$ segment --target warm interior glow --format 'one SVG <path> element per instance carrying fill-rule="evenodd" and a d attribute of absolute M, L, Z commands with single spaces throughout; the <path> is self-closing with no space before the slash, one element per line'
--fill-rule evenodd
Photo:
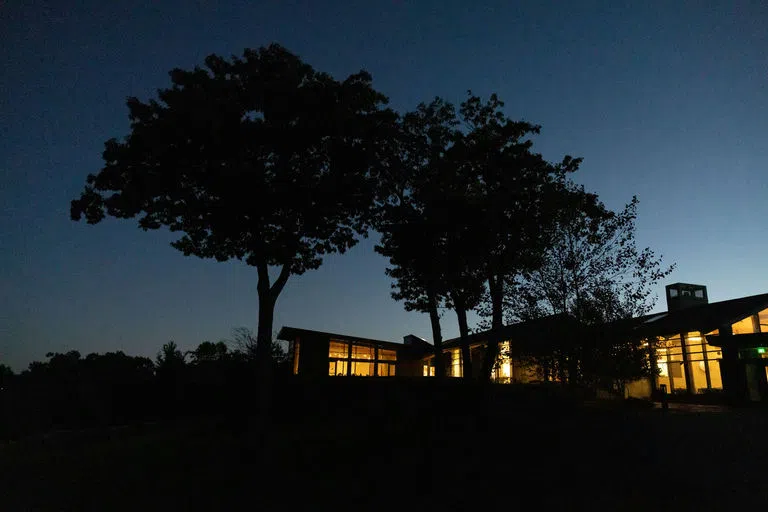
<path fill-rule="evenodd" d="M 329 346 L 329 358 L 348 358 L 348 343 L 339 341 L 331 340 Z"/>
<path fill-rule="evenodd" d="M 351 375 L 356 376 L 374 376 L 374 362 L 368 362 L 352 361 L 351 371 Z"/>
<path fill-rule="evenodd" d="M 378 365 L 378 376 L 395 376 L 395 364 L 381 363 L 381 361 Z"/>
<path fill-rule="evenodd" d="M 374 345 L 365 343 L 350 343 L 345 341 L 331 340 L 329 344 L 329 375 L 377 376 L 395 376 L 395 363 L 397 359 L 397 351 L 392 349 L 377 349 Z"/>
<path fill-rule="evenodd" d="M 760 329 L 760 332 L 764 333 L 768 333 L 768 307 L 758 313 L 758 321 Z"/>
<path fill-rule="evenodd" d="M 329 376 L 347 376 L 347 361 L 329 361 Z"/>
<path fill-rule="evenodd" d="M 454 349 L 450 351 L 451 359 L 451 377 L 462 377 L 462 360 L 461 353 L 460 349 Z"/>
<path fill-rule="evenodd" d="M 689 389 L 687 380 L 690 376 L 692 381 L 690 385 L 692 392 L 697 393 L 703 392 L 709 389 L 722 389 L 722 382 L 720 372 L 720 361 L 722 354 L 720 348 L 711 346 L 706 342 L 706 338 L 698 331 L 693 331 L 685 334 L 685 347 L 681 347 L 681 339 L 679 335 L 670 336 L 659 341 L 657 349 L 657 363 L 660 370 L 658 383 L 667 385 L 669 391 Z M 686 375 L 683 358 L 683 348 L 685 348 L 688 364 L 688 371 Z"/>
<path fill-rule="evenodd" d="M 736 323 L 732 324 L 733 334 L 751 334 L 756 332 L 754 323 L 752 315 L 748 317 L 743 319 Z"/>
<path fill-rule="evenodd" d="M 293 364 L 293 374 L 297 376 L 299 368 L 300 346 L 300 341 L 298 338 L 294 341 L 293 348 L 293 357 L 294 355 Z"/>
<path fill-rule="evenodd" d="M 379 360 L 396 361 L 397 357 L 397 354 L 395 350 L 381 349 L 378 352 L 378 358 Z"/>
<path fill-rule="evenodd" d="M 374 346 L 353 344 L 352 347 L 352 359 L 368 359 L 373 360 L 375 357 L 375 351 Z"/>
<path fill-rule="evenodd" d="M 665 357 L 662 356 L 658 358 L 658 360 L 657 365 L 659 369 L 659 375 L 662 377 L 668 377 L 667 362 Z"/>

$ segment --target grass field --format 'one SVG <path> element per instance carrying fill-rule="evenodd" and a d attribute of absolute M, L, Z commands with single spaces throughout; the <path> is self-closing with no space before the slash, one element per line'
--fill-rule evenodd
<path fill-rule="evenodd" d="M 271 510 L 275 508 L 317 510 L 469 510 L 493 507 L 506 509 L 709 510 L 768 503 L 768 414 L 758 409 L 696 413 L 627 408 L 618 403 L 589 405 L 519 392 L 496 394 L 492 399 L 435 397 L 435 389 L 338 388 L 319 390 L 298 389 L 279 406 L 267 433 L 259 434 L 253 419 L 211 416 L 108 429 L 98 429 L 27 438 L 0 448 L 0 510 Z M 352 382 L 333 386 L 358 386 Z"/>

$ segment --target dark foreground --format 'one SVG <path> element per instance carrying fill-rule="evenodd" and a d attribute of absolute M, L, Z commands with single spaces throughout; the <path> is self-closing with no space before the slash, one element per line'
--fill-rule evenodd
<path fill-rule="evenodd" d="M 182 419 L 108 429 L 104 428 L 26 438 L 0 448 L 0 510 L 230 510 L 234 509 L 407 510 L 466 510 L 488 508 L 549 510 L 553 508 L 615 510 L 724 509 L 731 506 L 768 504 L 768 414 L 761 410 L 734 410 L 722 412 L 671 412 L 614 404 L 588 404 L 548 391 L 494 387 L 489 390 L 402 384 L 396 386 L 351 381 L 328 384 L 304 383 L 280 394 L 269 433 L 259 436 L 256 418 L 228 415 Z"/>

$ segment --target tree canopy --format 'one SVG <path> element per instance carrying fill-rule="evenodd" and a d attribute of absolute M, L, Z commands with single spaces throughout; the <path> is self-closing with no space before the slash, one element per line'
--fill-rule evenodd
<path fill-rule="evenodd" d="M 258 268 L 260 314 L 258 338 L 270 351 L 273 305 L 289 277 L 320 267 L 324 254 L 347 251 L 369 229 L 379 163 L 386 161 L 384 137 L 390 134 L 395 115 L 382 107 L 388 99 L 372 88 L 370 75 L 363 70 L 340 81 L 316 70 L 276 43 L 228 59 L 213 54 L 205 59 L 205 67 L 170 71 L 171 87 L 159 90 L 156 98 L 145 102 L 133 97 L 128 100 L 131 133 L 123 139 L 108 139 L 103 156 L 105 164 L 99 173 L 89 175 L 83 194 L 71 204 L 71 219 L 97 223 L 107 215 L 119 218 L 136 218 L 142 230 L 166 228 L 183 234 L 172 245 L 185 254 L 222 261 L 236 258 Z M 272 266 L 279 268 L 279 276 L 271 284 L 269 271 Z"/>
<path fill-rule="evenodd" d="M 607 379 L 613 384 L 648 375 L 651 370 L 645 353 L 636 341 L 622 336 L 611 336 L 610 323 L 648 313 L 655 304 L 654 285 L 673 271 L 674 265 L 667 266 L 650 248 L 637 248 L 635 236 L 635 223 L 638 201 L 635 196 L 621 211 L 611 211 L 600 202 L 596 194 L 586 192 L 584 187 L 564 180 L 561 209 L 548 235 L 549 240 L 541 262 L 536 268 L 529 271 L 515 284 L 511 312 L 518 319 L 523 320 L 553 314 L 568 314 L 577 320 L 584 328 L 563 340 L 553 340 L 534 353 L 538 359 L 545 359 L 547 365 L 569 381 L 595 383 Z"/>

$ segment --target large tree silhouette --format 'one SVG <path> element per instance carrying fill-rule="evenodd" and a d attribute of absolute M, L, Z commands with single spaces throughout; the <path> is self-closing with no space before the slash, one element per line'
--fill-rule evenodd
<path fill-rule="evenodd" d="M 401 120 L 399 133 L 396 139 L 396 157 L 388 168 L 385 181 L 389 199 L 381 206 L 378 227 L 382 235 L 380 244 L 376 246 L 376 251 L 389 258 L 390 266 L 386 273 L 394 279 L 392 297 L 404 301 L 406 310 L 429 313 L 433 337 L 436 376 L 443 377 L 444 370 L 439 308 L 443 305 L 447 291 L 443 264 L 445 260 L 445 233 L 448 220 L 442 207 L 444 184 L 452 179 L 452 169 L 446 159 L 447 153 L 459 135 L 457 128 L 458 121 L 454 106 L 437 97 L 430 104 L 420 104 L 415 111 L 405 114 Z"/>
<path fill-rule="evenodd" d="M 559 213 L 548 235 L 549 240 L 540 265 L 536 269 L 527 272 L 515 287 L 512 311 L 520 320 L 552 314 L 566 314 L 576 319 L 585 328 L 564 339 L 540 346 L 548 352 L 534 351 L 532 355 L 569 382 L 596 385 L 608 383 L 622 389 L 624 382 L 645 376 L 651 371 L 645 351 L 631 338 L 610 335 L 611 331 L 606 325 L 619 320 L 632 318 L 648 313 L 655 304 L 654 286 L 673 271 L 675 264 L 667 266 L 650 248 L 638 248 L 635 239 L 635 223 L 638 201 L 635 197 L 620 211 L 609 210 L 599 200 L 596 194 L 585 192 L 584 187 L 564 180 Z"/>
<path fill-rule="evenodd" d="M 473 225 L 471 245 L 465 244 L 465 251 L 472 251 L 465 260 L 472 268 L 467 270 L 467 275 L 482 276 L 486 282 L 485 309 L 491 319 L 491 327 L 494 333 L 502 328 L 506 285 L 522 273 L 538 267 L 546 242 L 546 228 L 559 208 L 558 183 L 565 174 L 576 171 L 581 160 L 566 156 L 558 163 L 552 164 L 533 151 L 531 136 L 539 133 L 540 127 L 524 121 L 516 121 L 509 118 L 502 111 L 504 104 L 494 93 L 485 101 L 470 93 L 469 98 L 461 104 L 460 116 L 467 129 L 459 144 L 454 147 L 456 165 L 463 169 L 460 174 L 474 177 L 473 198 L 465 215 Z M 481 376 L 489 378 L 498 354 L 499 337 L 492 333 L 483 358 Z"/>
<path fill-rule="evenodd" d="M 127 100 L 132 128 L 127 138 L 108 140 L 103 156 L 105 164 L 98 174 L 88 176 L 84 193 L 70 205 L 72 219 L 97 223 L 107 215 L 119 218 L 138 218 L 138 225 L 145 230 L 166 227 L 183 235 L 171 245 L 185 254 L 224 261 L 237 258 L 256 268 L 258 277 L 259 317 L 257 334 L 259 359 L 269 361 L 274 306 L 289 277 L 320 267 L 324 254 L 347 251 L 367 232 L 374 193 L 377 162 L 386 161 L 382 138 L 395 114 L 381 107 L 388 100 L 372 88 L 370 75 L 362 71 L 341 81 L 316 70 L 282 47 L 275 44 L 228 59 L 211 54 L 205 61 L 205 68 L 171 71 L 171 87 L 159 90 L 157 98 L 144 102 L 134 97 Z"/>

